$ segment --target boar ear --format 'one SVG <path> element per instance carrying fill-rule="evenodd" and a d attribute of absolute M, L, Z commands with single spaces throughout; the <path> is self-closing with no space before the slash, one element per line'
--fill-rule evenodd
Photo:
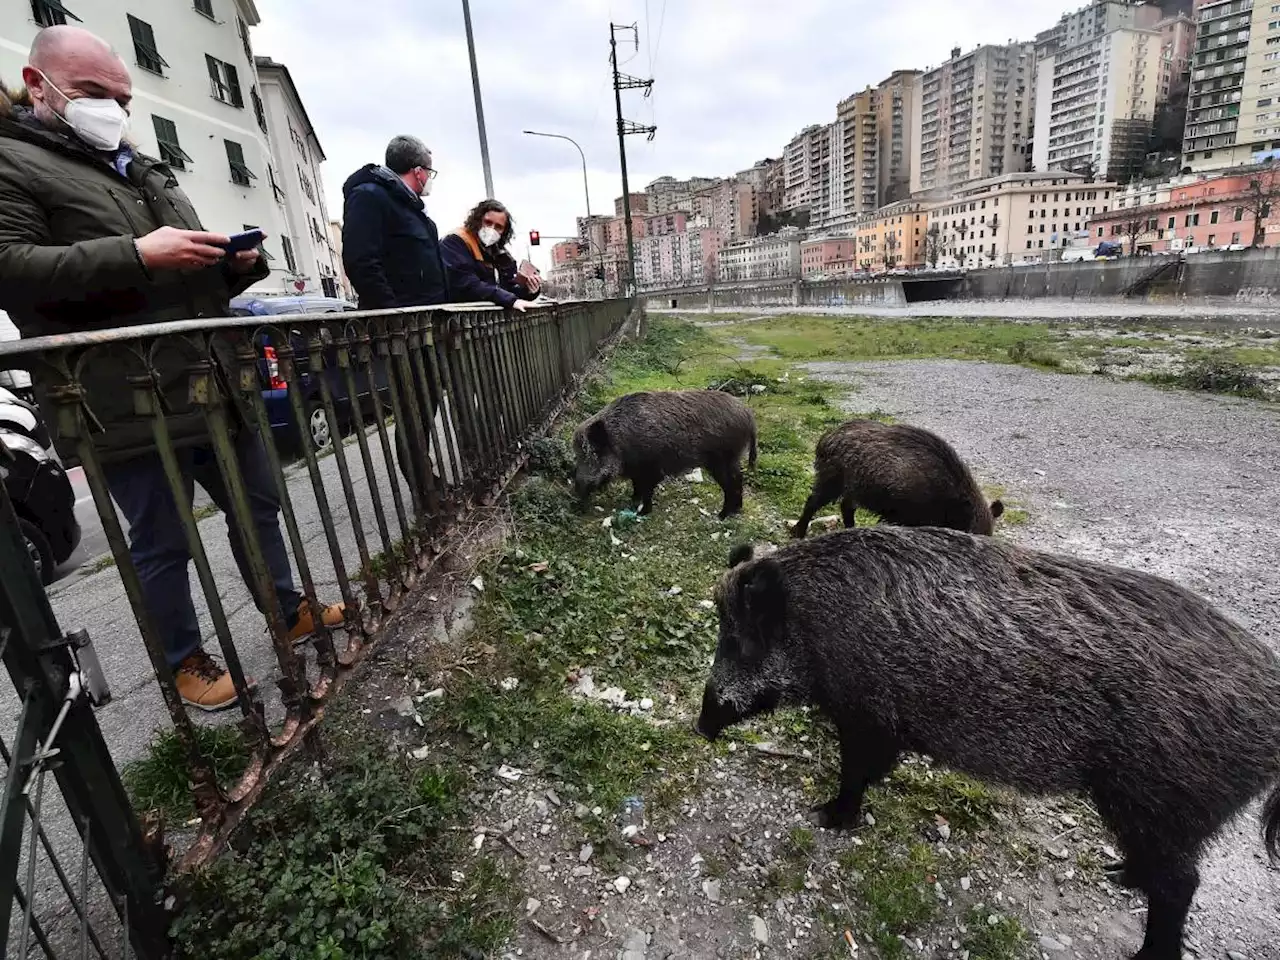
<path fill-rule="evenodd" d="M 1004 514 L 1004 506 L 1001 500 L 997 499 L 990 503 L 990 511 L 993 519 L 997 519 Z"/>
<path fill-rule="evenodd" d="M 728 559 L 728 568 L 732 569 L 752 559 L 754 554 L 754 549 L 752 544 L 748 543 L 744 543 L 734 546 L 731 550 Z"/>
<path fill-rule="evenodd" d="M 744 573 L 740 582 L 743 611 L 743 654 L 748 658 L 760 658 L 781 639 L 786 612 L 786 590 L 780 565 L 774 559 L 767 559 L 756 563 Z"/>
<path fill-rule="evenodd" d="M 598 451 L 603 451 L 608 449 L 610 440 L 608 431 L 603 421 L 596 420 L 587 427 L 586 438 L 593 448 Z"/>

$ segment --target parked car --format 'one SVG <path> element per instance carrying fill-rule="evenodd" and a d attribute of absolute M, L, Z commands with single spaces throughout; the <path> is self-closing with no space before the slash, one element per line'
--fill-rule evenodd
<path fill-rule="evenodd" d="M 0 440 L 8 454 L 0 454 L 0 474 L 13 507 L 32 562 L 43 584 L 52 583 L 56 568 L 67 561 L 79 545 L 82 531 L 75 512 L 75 496 L 70 479 L 50 448 L 26 433 L 10 430 L 7 425 L 0 425 Z M 47 439 L 47 431 L 41 422 L 38 434 Z"/>
<path fill-rule="evenodd" d="M 305 420 L 305 430 L 298 430 L 287 384 L 280 376 L 276 349 L 264 334 L 258 340 L 260 375 L 268 418 L 278 445 L 286 449 L 296 449 L 303 435 L 317 452 L 329 447 L 333 439 L 323 404 L 320 378 L 313 375 L 306 338 L 297 330 L 292 330 L 292 341 Z M 233 315 L 270 317 L 303 314 L 311 315 L 354 311 L 356 307 L 347 301 L 335 298 L 311 296 L 288 296 L 255 298 L 240 296 L 231 301 Z M 326 345 L 324 377 L 329 386 L 342 430 L 349 430 L 356 421 L 343 372 L 337 365 L 336 347 Z M 358 367 L 354 372 L 360 403 L 361 418 L 372 408 L 367 373 Z M 388 404 L 386 372 L 380 360 L 375 360 L 375 381 Z"/>

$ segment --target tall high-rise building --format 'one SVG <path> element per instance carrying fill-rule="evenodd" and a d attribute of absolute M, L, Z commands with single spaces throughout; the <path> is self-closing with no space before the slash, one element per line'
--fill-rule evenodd
<path fill-rule="evenodd" d="M 1183 148 L 1183 164 L 1197 171 L 1248 163 L 1273 150 L 1280 149 L 1280 12 L 1273 12 L 1274 3 L 1249 0 L 1218 0 L 1201 4 L 1195 9 L 1196 35 Z"/>
<path fill-rule="evenodd" d="M 878 92 L 871 87 L 861 92 L 847 97 L 838 104 L 836 122 L 832 125 L 831 144 L 830 186 L 827 202 L 819 217 L 811 210 L 811 222 L 839 219 L 871 213 L 879 206 L 879 138 L 877 130 Z"/>
<path fill-rule="evenodd" d="M 906 198 L 910 194 L 913 165 L 918 155 L 915 88 L 921 81 L 921 70 L 899 70 L 892 74 L 877 87 L 876 123 L 879 142 L 879 205 L 883 206 Z"/>
<path fill-rule="evenodd" d="M 1073 45 L 1064 45 L 1037 64 L 1037 79 L 1033 165 L 1038 172 L 1055 169 L 1100 175 L 1124 183 L 1141 173 L 1151 135 L 1159 91 L 1163 59 L 1163 41 L 1160 31 L 1122 26 L 1100 34 L 1095 29 L 1075 31 L 1066 35 L 1086 37 Z M 1106 2 L 1093 5 L 1101 19 L 1104 9 L 1129 6 Z"/>
<path fill-rule="evenodd" d="M 786 211 L 809 210 L 812 218 L 817 211 L 825 211 L 830 195 L 831 139 L 832 124 L 815 125 L 805 128 L 788 143 L 784 152 L 784 188 L 782 209 Z"/>
<path fill-rule="evenodd" d="M 1032 80 L 1036 44 L 1027 42 L 996 46 L 985 44 L 966 54 L 954 47 L 949 61 L 924 73 L 917 88 L 916 121 L 919 132 L 919 165 L 912 175 L 912 191 L 949 188 L 973 180 L 1024 170 L 1029 160 L 1027 151 L 1032 115 Z"/>

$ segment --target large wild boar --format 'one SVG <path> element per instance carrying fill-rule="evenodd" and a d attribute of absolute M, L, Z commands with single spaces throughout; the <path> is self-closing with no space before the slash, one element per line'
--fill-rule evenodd
<path fill-rule="evenodd" d="M 1184 923 L 1199 881 L 1200 853 L 1225 823 L 1267 789 L 1264 837 L 1272 858 L 1280 858 L 1280 659 L 1200 597 L 1166 580 L 1140 572 L 1024 549 L 952 530 L 878 526 L 848 530 L 787 546 L 759 560 L 740 547 L 717 590 L 720 638 L 695 729 L 712 740 L 727 726 L 780 706 L 815 704 L 839 733 L 842 765 L 839 794 L 814 813 L 822 825 L 847 828 L 857 822 L 865 788 L 889 774 L 905 750 L 925 754 L 953 769 L 1035 793 L 1075 792 L 1090 797 L 1125 853 L 1118 880 L 1147 894 L 1150 909 L 1140 960 L 1179 960 Z"/>
<path fill-rule="evenodd" d="M 619 397 L 576 429 L 573 440 L 576 463 L 574 490 L 581 500 L 619 476 L 633 483 L 633 500 L 642 515 L 651 512 L 653 492 L 663 479 L 703 467 L 725 493 L 720 519 L 740 511 L 743 504 L 743 479 L 740 460 L 746 450 L 750 467 L 755 467 L 757 448 L 756 424 L 752 412 L 742 401 L 716 389 L 661 392 L 638 392 Z"/>
<path fill-rule="evenodd" d="M 839 498 L 844 526 L 853 527 L 856 509 L 861 506 L 879 515 L 884 523 L 906 526 L 937 526 L 990 535 L 994 520 L 1004 512 L 999 499 L 988 505 L 966 465 L 949 444 L 935 434 L 921 428 L 903 424 L 888 424 L 856 418 L 831 429 L 820 438 L 815 455 L 815 481 L 802 515 L 792 531 L 793 537 L 804 537 L 817 510 Z"/>

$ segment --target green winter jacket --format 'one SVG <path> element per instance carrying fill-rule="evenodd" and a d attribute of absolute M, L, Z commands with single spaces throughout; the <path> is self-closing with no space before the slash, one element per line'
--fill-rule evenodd
<path fill-rule="evenodd" d="M 228 316 L 229 299 L 268 274 L 269 267 L 260 260 L 253 273 L 238 276 L 222 265 L 199 270 L 149 273 L 141 262 L 133 240 L 163 226 L 203 230 L 196 213 L 167 164 L 137 154 L 123 175 L 76 139 L 38 126 L 26 108 L 0 94 L 0 309 L 7 311 L 24 339 L 168 321 Z M 87 389 L 87 407 L 104 428 L 94 439 L 104 461 L 127 459 L 154 449 L 150 420 L 135 417 L 133 395 L 127 379 L 143 369 L 127 348 L 94 348 L 81 367 L 80 381 Z M 190 405 L 187 366 L 195 356 L 168 342 L 153 355 L 157 381 L 173 414 L 169 424 L 176 446 L 208 442 L 207 431 L 200 410 Z M 56 418 L 44 388 L 49 376 L 38 369 L 32 372 L 50 430 L 56 433 Z M 225 372 L 232 369 L 233 349 L 223 341 L 215 346 Z M 74 457 L 74 445 L 62 440 L 56 446 L 62 457 Z"/>

